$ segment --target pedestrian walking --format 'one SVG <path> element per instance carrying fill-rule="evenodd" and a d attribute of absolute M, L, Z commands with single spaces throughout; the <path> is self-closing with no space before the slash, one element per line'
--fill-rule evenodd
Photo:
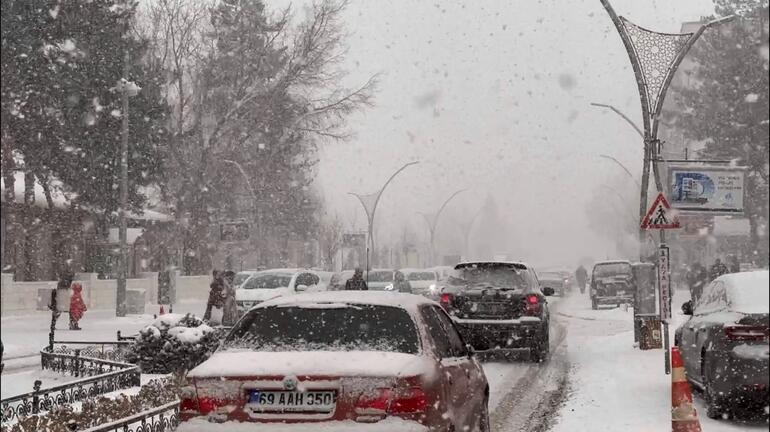
<path fill-rule="evenodd" d="M 708 281 L 708 273 L 705 267 L 697 261 L 691 267 L 687 275 L 688 287 L 690 292 L 693 305 L 697 304 L 702 294 L 704 288 Z"/>
<path fill-rule="evenodd" d="M 224 284 L 221 271 L 213 270 L 212 275 L 213 280 L 210 285 L 210 290 L 204 315 L 203 320 L 208 322 L 211 318 L 212 308 L 220 309 L 224 307 Z"/>
<path fill-rule="evenodd" d="M 579 265 L 578 269 L 576 270 L 575 275 L 578 285 L 579 285 L 580 293 L 584 294 L 587 280 L 587 271 L 583 265 Z"/>
<path fill-rule="evenodd" d="M 222 325 L 230 327 L 234 325 L 238 318 L 238 312 L 235 300 L 235 288 L 234 284 L 235 272 L 229 270 L 224 272 L 222 279 L 223 283 L 223 289 L 224 299 L 223 306 Z"/>
<path fill-rule="evenodd" d="M 345 286 L 345 290 L 369 290 L 365 280 L 363 278 L 363 271 L 359 268 L 355 268 L 353 277 L 346 282 Z"/>
<path fill-rule="evenodd" d="M 49 310 L 51 310 L 52 314 L 50 329 L 52 333 L 55 330 L 57 321 L 61 314 L 61 310 L 64 305 L 59 304 L 60 298 L 63 302 L 64 297 L 64 293 L 68 292 L 74 278 L 72 274 L 68 273 L 64 273 L 60 278 L 55 289 L 51 291 L 51 297 L 48 306 Z"/>
<path fill-rule="evenodd" d="M 730 273 L 736 273 L 740 272 L 740 264 L 737 255 L 731 255 L 729 258 L 730 265 L 729 267 Z"/>
<path fill-rule="evenodd" d="M 79 323 L 87 309 L 82 297 L 82 286 L 79 282 L 72 283 L 72 293 L 70 298 L 69 317 L 70 315 L 69 330 L 81 330 Z"/>
<path fill-rule="evenodd" d="M 394 277 L 394 290 L 399 292 L 406 293 L 413 293 L 411 285 L 402 272 L 396 270 Z"/>
<path fill-rule="evenodd" d="M 714 265 L 712 265 L 709 274 L 710 279 L 713 280 L 724 274 L 728 274 L 729 270 L 726 265 L 722 262 L 720 258 L 716 258 Z"/>

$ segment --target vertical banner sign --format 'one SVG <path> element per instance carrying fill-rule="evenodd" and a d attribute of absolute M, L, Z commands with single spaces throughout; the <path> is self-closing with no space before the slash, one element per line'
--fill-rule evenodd
<path fill-rule="evenodd" d="M 659 287 L 660 315 L 663 322 L 668 323 L 671 318 L 671 292 L 670 279 L 669 256 L 669 248 L 665 245 L 661 245 L 658 252 L 658 269 Z"/>

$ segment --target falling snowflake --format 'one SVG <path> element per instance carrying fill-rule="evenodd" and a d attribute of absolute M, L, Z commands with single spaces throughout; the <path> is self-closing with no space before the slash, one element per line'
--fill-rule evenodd
<path fill-rule="evenodd" d="M 759 97 L 759 95 L 755 93 L 749 93 L 751 94 L 747 94 L 744 100 L 747 103 L 755 103 L 758 101 Z"/>
<path fill-rule="evenodd" d="M 116 118 L 120 118 L 121 116 L 121 111 L 117 109 L 113 109 L 110 114 L 114 117 Z"/>

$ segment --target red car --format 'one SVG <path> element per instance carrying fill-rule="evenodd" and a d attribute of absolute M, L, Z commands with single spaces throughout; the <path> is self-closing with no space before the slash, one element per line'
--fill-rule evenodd
<path fill-rule="evenodd" d="M 333 291 L 298 295 L 268 301 L 250 310 L 237 323 L 219 350 L 208 360 L 188 373 L 188 383 L 181 406 L 179 431 L 215 430 L 220 422 L 223 430 L 236 425 L 242 429 L 249 422 L 258 423 L 258 431 L 306 429 L 309 423 L 331 422 L 335 431 L 489 431 L 488 405 L 489 387 L 480 364 L 440 305 L 422 296 L 389 292 Z"/>

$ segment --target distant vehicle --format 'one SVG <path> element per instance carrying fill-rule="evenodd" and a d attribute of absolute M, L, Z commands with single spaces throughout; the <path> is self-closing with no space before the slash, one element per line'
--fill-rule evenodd
<path fill-rule="evenodd" d="M 540 285 L 542 288 L 548 287 L 554 290 L 556 294 L 563 296 L 567 293 L 568 280 L 563 273 L 559 272 L 538 272 L 537 274 Z"/>
<path fill-rule="evenodd" d="M 549 352 L 549 325 L 550 315 L 546 297 L 554 294 L 554 290 L 548 287 L 541 289 L 534 270 L 524 263 L 512 262 L 492 262 L 464 262 L 455 266 L 456 275 L 449 278 L 441 292 L 440 303 L 451 315 L 465 338 L 477 351 L 488 352 L 500 352 L 507 355 L 520 350 L 529 350 L 531 360 L 538 362 L 544 360 Z"/>
<path fill-rule="evenodd" d="M 739 407 L 744 408 L 756 407 L 759 413 L 766 409 L 768 397 L 770 352 L 770 296 L 768 270 L 728 274 L 720 276 L 705 287 L 698 303 L 694 305 L 689 301 L 682 305 L 683 313 L 691 317 L 675 331 L 675 345 L 680 347 L 688 380 L 696 387 L 703 390 L 707 405 L 707 417 L 720 418 Z"/>
<path fill-rule="evenodd" d="M 246 270 L 237 272 L 233 280 L 233 284 L 236 289 L 242 284 L 250 277 L 259 272 L 259 270 Z"/>
<path fill-rule="evenodd" d="M 590 296 L 592 309 L 596 310 L 602 305 L 608 305 L 633 304 L 635 287 L 633 281 L 633 273 L 631 263 L 624 260 L 601 261 L 594 265 L 590 278 Z"/>
<path fill-rule="evenodd" d="M 389 286 L 393 286 L 395 269 L 373 269 L 368 272 L 368 277 L 365 271 L 363 278 L 368 281 L 367 282 L 368 289 L 372 291 L 384 291 Z"/>
<path fill-rule="evenodd" d="M 438 299 L 439 280 L 438 273 L 431 269 L 411 269 L 407 268 L 398 270 L 403 273 L 411 285 L 413 294 L 422 295 L 437 299 Z"/>
<path fill-rule="evenodd" d="M 422 297 L 399 293 L 342 291 L 305 294 L 271 300 L 250 310 L 239 320 L 218 351 L 210 358 L 187 374 L 188 386 L 182 392 L 179 432 L 215 429 L 213 422 L 234 422 L 238 424 L 271 423 L 294 429 L 289 423 L 299 423 L 296 430 L 345 430 L 365 432 L 370 425 L 378 430 L 441 431 L 490 431 L 488 406 L 489 386 L 481 365 L 462 339 L 451 319 L 438 304 Z M 460 390 L 463 397 L 453 397 Z"/>
<path fill-rule="evenodd" d="M 258 272 L 250 277 L 236 289 L 236 304 L 240 314 L 244 313 L 252 307 L 267 300 L 283 296 L 292 295 L 306 291 L 317 291 L 322 289 L 320 277 L 316 271 L 301 269 L 274 269 Z"/>
<path fill-rule="evenodd" d="M 439 282 L 447 280 L 454 272 L 454 267 L 450 266 L 439 266 L 428 269 L 436 272 L 438 276 Z"/>

